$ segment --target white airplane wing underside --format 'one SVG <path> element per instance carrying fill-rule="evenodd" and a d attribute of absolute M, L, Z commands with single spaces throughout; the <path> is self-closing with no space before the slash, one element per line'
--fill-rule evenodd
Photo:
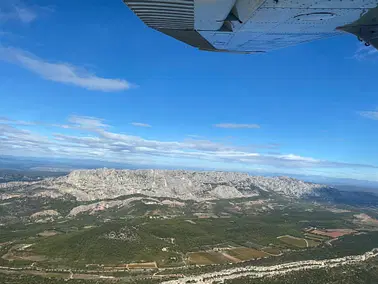
<path fill-rule="evenodd" d="M 367 43 L 375 46 L 378 42 L 374 35 L 378 29 L 377 10 L 378 0 L 161 0 L 124 0 L 127 6 L 148 26 L 162 32 L 188 44 L 204 50 L 249 53 L 265 52 L 276 49 L 295 45 L 315 40 L 332 37 L 346 32 L 354 34 Z"/>

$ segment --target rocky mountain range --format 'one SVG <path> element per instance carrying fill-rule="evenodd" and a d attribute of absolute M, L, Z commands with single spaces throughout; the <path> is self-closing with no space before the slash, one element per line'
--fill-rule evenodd
<path fill-rule="evenodd" d="M 338 194 L 337 190 L 324 185 L 304 182 L 296 179 L 285 177 L 272 177 L 252 176 L 246 173 L 224 172 L 203 172 L 175 170 L 127 170 L 97 169 L 95 170 L 76 170 L 64 176 L 44 179 L 40 181 L 24 182 L 11 182 L 0 184 L 1 200 L 15 195 L 28 196 L 39 196 L 58 197 L 66 195 L 71 195 L 79 201 L 85 201 L 111 199 L 126 195 L 141 194 L 148 196 L 167 197 L 188 200 L 198 200 L 225 199 L 256 196 L 264 194 L 277 194 L 285 197 L 292 198 L 323 197 L 330 194 Z"/>

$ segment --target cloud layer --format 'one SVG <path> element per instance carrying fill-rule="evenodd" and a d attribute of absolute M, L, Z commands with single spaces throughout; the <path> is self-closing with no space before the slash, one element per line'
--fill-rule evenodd
<path fill-rule="evenodd" d="M 20 1 L 15 0 L 11 1 L 7 0 L 2 0 L 2 3 L 0 3 L 0 22 L 2 21 L 3 22 L 13 20 L 28 24 L 35 20 L 37 18 L 37 14 L 35 10 L 31 7 L 26 6 L 25 4 Z"/>
<path fill-rule="evenodd" d="M 360 115 L 366 118 L 374 120 L 378 120 L 378 110 L 376 111 L 363 111 L 359 112 Z"/>
<path fill-rule="evenodd" d="M 250 169 L 264 167 L 280 169 L 313 169 L 317 168 L 338 169 L 377 169 L 378 166 L 343 162 L 322 160 L 293 154 L 259 152 L 257 147 L 242 147 L 201 139 L 184 139 L 180 141 L 166 141 L 149 139 L 138 136 L 110 131 L 111 127 L 102 120 L 94 117 L 78 116 L 71 116 L 65 124 L 48 124 L 44 123 L 19 121 L 2 118 L 0 122 L 0 153 L 12 155 L 27 155 L 55 157 L 86 158 L 126 163 L 150 165 L 155 164 L 175 166 L 192 165 L 199 167 L 216 167 L 221 164 L 223 168 L 233 169 L 233 165 L 244 166 Z M 26 124 L 30 128 L 49 127 L 51 131 L 49 135 L 40 135 L 38 131 L 33 131 L 22 129 Z"/>
<path fill-rule="evenodd" d="M 37 14 L 35 12 L 28 8 L 24 7 L 20 7 L 16 6 L 15 9 L 15 13 L 19 20 L 25 23 L 29 23 L 33 21 L 37 18 Z"/>
<path fill-rule="evenodd" d="M 375 48 L 371 46 L 367 46 L 360 44 L 359 44 L 355 53 L 353 56 L 353 58 L 359 60 L 359 61 L 366 60 L 377 59 L 378 57 L 378 50 Z"/>
<path fill-rule="evenodd" d="M 134 122 L 130 123 L 130 124 L 137 127 L 146 127 L 148 128 L 153 127 L 149 124 L 137 122 Z"/>
<path fill-rule="evenodd" d="M 238 129 L 256 129 L 260 128 L 260 125 L 256 124 L 245 124 L 227 123 L 221 123 L 213 125 L 218 128 Z"/>
<path fill-rule="evenodd" d="M 0 59 L 20 66 L 30 71 L 47 80 L 76 86 L 91 90 L 110 92 L 120 91 L 129 89 L 133 86 L 128 82 L 121 79 L 110 79 L 97 76 L 82 68 L 77 67 L 68 63 L 52 63 L 39 58 L 32 54 L 19 49 L 8 47 L 0 47 Z"/>

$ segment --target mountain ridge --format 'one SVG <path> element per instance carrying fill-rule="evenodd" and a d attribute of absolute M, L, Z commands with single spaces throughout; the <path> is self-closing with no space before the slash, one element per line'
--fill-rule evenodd
<path fill-rule="evenodd" d="M 49 178 L 40 181 L 26 182 L 14 182 L 0 184 L 0 188 L 6 189 L 17 188 L 19 192 L 28 192 L 32 194 L 55 196 L 68 194 L 74 196 L 77 200 L 84 201 L 111 199 L 130 194 L 143 194 L 149 196 L 170 197 L 182 199 L 204 200 L 217 199 L 224 199 L 259 196 L 263 193 L 278 194 L 290 198 L 302 198 L 308 196 L 320 196 L 324 190 L 336 190 L 326 185 L 305 182 L 287 177 L 271 177 L 253 176 L 246 173 L 210 171 L 164 170 L 126 170 L 104 169 L 95 169 L 93 170 L 75 170 L 64 176 Z"/>

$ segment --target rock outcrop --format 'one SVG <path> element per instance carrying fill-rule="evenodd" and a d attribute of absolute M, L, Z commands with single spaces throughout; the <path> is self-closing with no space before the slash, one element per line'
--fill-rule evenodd
<path fill-rule="evenodd" d="M 205 172 L 176 170 L 172 171 L 164 170 L 127 170 L 98 169 L 94 170 L 76 170 L 65 176 L 54 178 L 49 178 L 41 181 L 29 182 L 5 183 L 0 186 L 4 189 L 9 189 L 14 193 L 27 195 L 38 196 L 46 194 L 51 197 L 69 195 L 73 196 L 80 201 L 86 201 L 112 199 L 125 195 L 142 194 L 148 196 L 177 198 L 184 200 L 198 200 L 225 199 L 258 196 L 262 194 L 278 194 L 291 198 L 301 198 L 309 196 L 319 196 L 332 189 L 324 185 L 309 183 L 286 177 L 271 177 L 252 176 L 245 173 L 223 172 Z"/>

